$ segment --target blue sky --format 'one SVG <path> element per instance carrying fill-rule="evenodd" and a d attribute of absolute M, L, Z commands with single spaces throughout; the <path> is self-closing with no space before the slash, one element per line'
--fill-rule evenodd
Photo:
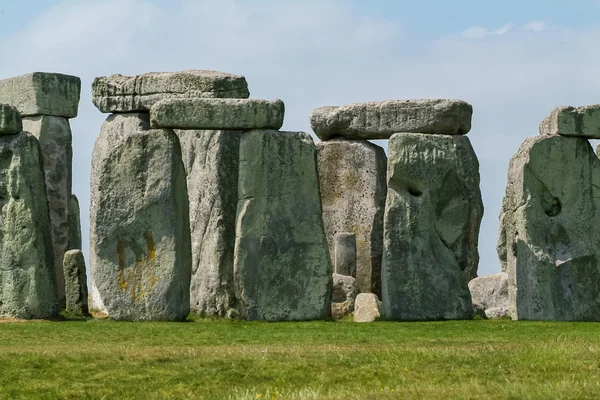
<path fill-rule="evenodd" d="M 480 161 L 481 186 L 485 209 L 480 238 L 480 275 L 498 272 L 500 267 L 495 250 L 499 212 L 504 192 L 508 162 L 526 137 L 536 135 L 540 121 L 557 105 L 579 105 L 600 103 L 600 51 L 600 0 L 543 1 L 537 0 L 418 0 L 363 0 L 174 0 L 34 0 L 26 1 L 0 0 L 0 45 L 5 59 L 0 65 L 0 79 L 34 71 L 61 72 L 81 76 L 83 85 L 79 116 L 71 121 L 74 147 L 74 191 L 81 200 L 84 240 L 87 244 L 89 196 L 89 174 L 94 141 L 106 116 L 93 107 L 90 94 L 93 77 L 115 73 L 130 74 L 191 69 L 213 69 L 246 75 L 252 97 L 284 100 L 287 109 L 283 129 L 310 131 L 308 116 L 313 108 L 374 100 L 422 98 L 456 98 L 468 101 L 474 106 L 473 127 L 469 135 Z"/>

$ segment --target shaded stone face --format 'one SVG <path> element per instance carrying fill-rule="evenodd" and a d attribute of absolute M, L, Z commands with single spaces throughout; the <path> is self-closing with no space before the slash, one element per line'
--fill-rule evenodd
<path fill-rule="evenodd" d="M 239 177 L 234 270 L 237 296 L 242 317 L 251 320 L 306 320 L 328 318 L 330 313 L 332 270 L 323 226 L 318 184 L 315 147 L 311 137 L 303 132 L 251 131 L 242 135 L 240 146 Z"/>
<path fill-rule="evenodd" d="M 471 319 L 473 314 L 472 302 L 467 283 L 470 278 L 476 275 L 479 256 L 477 248 L 479 228 L 483 212 L 479 183 L 479 168 L 476 156 L 466 136 L 453 136 L 398 133 L 391 138 L 388 150 L 388 190 L 384 220 L 384 247 L 382 267 L 382 298 L 384 315 L 389 319 L 404 320 Z"/>
<path fill-rule="evenodd" d="M 469 288 L 472 298 L 474 304 L 478 303 L 482 306 L 487 318 L 498 318 L 508 315 L 508 277 L 506 273 L 499 273 L 499 274 L 477 277 L 469 282 Z"/>
<path fill-rule="evenodd" d="M 44 318 L 54 316 L 58 310 L 58 303 L 50 228 L 50 219 L 44 181 L 41 150 L 37 138 L 27 133 L 0 136 L 0 316 L 16 318 Z"/>
<path fill-rule="evenodd" d="M 84 315 L 88 315 L 88 301 L 87 278 L 85 260 L 81 250 L 70 250 L 65 253 L 63 263 L 65 282 L 66 304 L 65 310 L 74 314 Z"/>
<path fill-rule="evenodd" d="M 284 115 L 284 103 L 280 100 L 271 101 L 259 99 L 243 99 L 197 98 L 191 99 L 171 98 L 160 101 L 152 106 L 150 114 L 152 128 L 199 129 L 242 130 L 261 129 L 279 129 L 283 125 Z"/>
<path fill-rule="evenodd" d="M 67 250 L 71 250 L 78 249 L 82 249 L 81 225 L 80 220 L 80 210 L 79 203 L 77 197 L 73 194 L 69 195 L 68 210 L 68 222 L 69 226 L 68 230 L 69 234 Z"/>
<path fill-rule="evenodd" d="M 64 308 L 65 300 L 64 278 L 62 265 L 64 254 L 68 247 L 69 233 L 69 218 L 68 213 L 69 203 L 72 187 L 72 138 L 70 126 L 68 119 L 60 117 L 40 115 L 40 116 L 23 117 L 23 129 L 32 134 L 39 140 L 42 149 L 46 187 L 50 210 L 51 229 L 55 267 L 60 306 Z"/>
<path fill-rule="evenodd" d="M 190 292 L 191 310 L 197 314 L 209 316 L 225 316 L 231 308 L 235 306 L 235 289 L 233 279 L 233 267 L 235 236 L 235 221 L 238 196 L 238 174 L 239 146 L 242 133 L 230 131 L 176 130 L 181 146 L 184 166 L 186 171 L 189 203 L 192 252 L 192 274 Z"/>
<path fill-rule="evenodd" d="M 371 140 L 376 139 L 388 139 L 397 132 L 414 132 L 430 134 L 460 135 L 468 133 L 471 127 L 472 106 L 461 100 L 437 99 L 424 99 L 420 100 L 398 100 L 358 103 L 341 106 L 327 106 L 316 109 L 310 114 L 311 128 L 321 140 L 327 140 L 337 137 Z"/>
<path fill-rule="evenodd" d="M 324 225 L 333 264 L 343 269 L 335 272 L 356 276 L 361 292 L 371 292 L 380 293 L 380 280 L 383 231 L 383 217 L 386 193 L 386 156 L 384 150 L 380 147 L 365 141 L 331 140 L 331 141 L 317 143 L 319 179 Z M 345 233 L 354 234 L 354 248 L 348 243 L 341 243 Z M 345 264 L 354 256 L 355 258 L 355 272 L 347 271 Z M 345 240 L 351 240 L 345 236 Z"/>
<path fill-rule="evenodd" d="M 596 232 L 600 221 L 600 163 L 587 139 L 558 136 L 539 136 L 526 139 L 510 161 L 507 186 L 500 217 L 500 232 L 498 244 L 498 253 L 504 270 L 508 275 L 508 294 L 510 315 L 514 319 L 569 321 L 600 321 L 600 273 L 598 240 Z"/>
<path fill-rule="evenodd" d="M 189 296 L 191 265 L 189 218 L 185 173 L 178 138 L 172 130 L 149 130 L 148 114 L 109 115 L 95 144 L 92 162 L 90 224 L 90 257 L 93 299 L 112 318 L 119 320 L 184 320 L 189 312 Z"/>
<path fill-rule="evenodd" d="M 125 76 L 117 74 L 106 77 L 97 77 L 92 84 L 92 100 L 94 104 L 101 112 L 110 113 L 149 111 L 154 104 L 163 99 L 172 98 L 196 98 L 200 97 L 223 98 L 248 98 L 249 94 L 246 81 L 243 76 L 214 71 L 198 70 L 188 70 L 190 71 L 149 73 L 136 76 Z"/>
<path fill-rule="evenodd" d="M 600 104 L 589 105 L 576 108 L 569 106 L 560 106 L 555 108 L 540 124 L 539 131 L 541 135 L 557 135 L 583 137 L 593 139 L 600 139 Z"/>
<path fill-rule="evenodd" d="M 22 129 L 22 124 L 21 117 L 17 109 L 11 105 L 5 104 L 0 104 L 0 135 L 21 133 Z"/>
<path fill-rule="evenodd" d="M 77 117 L 81 86 L 80 78 L 68 75 L 53 73 L 35 72 L 21 76 L 0 80 L 0 103 L 11 104 L 17 108 L 22 116 L 45 115 L 72 118 Z"/>
<path fill-rule="evenodd" d="M 331 310 L 333 319 L 340 319 L 350 314 L 354 311 L 354 305 L 356 297 L 360 292 L 356 279 L 350 276 L 342 275 L 335 273 L 333 275 L 333 282 Z"/>

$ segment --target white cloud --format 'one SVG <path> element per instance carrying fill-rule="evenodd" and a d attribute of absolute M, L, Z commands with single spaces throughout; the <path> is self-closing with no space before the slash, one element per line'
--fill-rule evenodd
<path fill-rule="evenodd" d="M 545 22 L 541 21 L 531 21 L 531 22 L 523 26 L 522 30 L 529 30 L 537 32 L 541 32 L 545 30 L 546 26 Z"/>
<path fill-rule="evenodd" d="M 481 39 L 488 35 L 488 30 L 485 28 L 477 26 L 473 27 L 471 27 L 463 31 L 461 35 L 465 37 L 465 38 L 476 39 Z"/>
<path fill-rule="evenodd" d="M 508 32 L 513 28 L 514 24 L 506 24 L 491 33 L 497 35 L 502 35 Z"/>

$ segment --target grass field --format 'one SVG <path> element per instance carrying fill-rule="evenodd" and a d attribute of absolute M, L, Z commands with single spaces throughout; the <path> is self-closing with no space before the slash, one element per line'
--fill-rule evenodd
<path fill-rule="evenodd" d="M 181 323 L 128 323 L 105 320 L 0 323 L 0 398 L 134 398 L 139 399 L 172 398 L 253 399 L 305 398 L 309 399 L 362 398 L 472 399 L 485 398 L 543 399 L 556 398 L 600 398 L 600 324 L 496 321 L 477 321 L 410 323 L 379 322 L 368 324 L 345 322 L 276 323 L 205 320 Z"/>

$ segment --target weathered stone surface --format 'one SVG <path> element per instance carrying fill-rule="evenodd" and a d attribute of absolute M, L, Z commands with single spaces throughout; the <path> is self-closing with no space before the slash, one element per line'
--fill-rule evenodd
<path fill-rule="evenodd" d="M 191 267 L 189 216 L 185 174 L 179 142 L 172 130 L 149 130 L 148 114 L 110 115 L 104 123 L 100 134 L 95 144 L 92 161 L 90 223 L 90 261 L 94 307 L 107 312 L 110 317 L 120 320 L 184 320 L 189 313 L 190 303 L 189 298 Z"/>
<path fill-rule="evenodd" d="M 592 139 L 600 139 L 600 104 L 589 105 L 576 108 L 569 106 L 560 106 L 555 108 L 541 123 L 539 127 L 539 131 L 541 135 L 557 135 L 581 137 Z"/>
<path fill-rule="evenodd" d="M 356 268 L 356 238 L 354 233 L 344 232 L 339 232 L 334 235 L 333 254 L 334 252 L 334 273 L 342 275 L 355 276 Z"/>
<path fill-rule="evenodd" d="M 234 273 L 237 296 L 242 317 L 251 320 L 307 320 L 329 318 L 332 286 L 332 270 L 323 226 L 316 163 L 316 151 L 311 136 L 303 132 L 284 132 L 255 130 L 243 134 L 240 145 L 240 154 Z"/>
<path fill-rule="evenodd" d="M 488 318 L 485 311 L 485 307 L 480 302 L 473 300 L 473 309 L 474 317 L 477 316 L 482 319 L 488 319 Z"/>
<path fill-rule="evenodd" d="M 50 219 L 44 181 L 42 154 L 37 139 L 28 133 L 23 133 L 15 135 L 0 136 L 0 316 L 16 318 L 43 318 L 55 315 L 58 310 L 58 302 L 50 230 Z"/>
<path fill-rule="evenodd" d="M 396 100 L 358 103 L 341 106 L 328 106 L 315 109 L 310 115 L 311 127 L 318 137 L 323 140 L 327 140 L 337 137 L 341 137 L 349 139 L 389 139 L 394 133 L 405 132 L 451 135 L 462 135 L 468 133 L 471 128 L 472 106 L 461 100 L 437 99 L 425 99 L 421 100 Z"/>
<path fill-rule="evenodd" d="M 369 292 L 380 293 L 381 256 L 383 244 L 383 217 L 386 194 L 386 155 L 382 148 L 366 141 L 332 140 L 330 141 L 317 143 L 319 179 L 324 223 L 331 256 L 335 257 L 336 252 L 335 241 L 336 234 L 343 232 L 351 232 L 355 234 L 356 250 L 356 276 L 361 292 Z"/>
<path fill-rule="evenodd" d="M 69 195 L 68 210 L 68 226 L 69 224 L 68 233 L 69 231 L 67 250 L 82 249 L 81 223 L 80 222 L 80 210 L 79 203 L 77 197 L 73 194 Z"/>
<path fill-rule="evenodd" d="M 66 304 L 65 310 L 73 314 L 88 315 L 88 298 L 87 281 L 86 266 L 84 256 L 81 250 L 70 250 L 65 253 L 63 263 L 65 282 Z"/>
<path fill-rule="evenodd" d="M 391 137 L 388 149 L 388 188 L 384 221 L 384 246 L 382 268 L 382 298 L 384 314 L 390 320 L 471 319 L 473 311 L 471 297 L 467 282 L 476 275 L 479 257 L 477 248 L 479 229 L 483 211 L 479 182 L 479 163 L 467 136 L 453 136 L 400 133 Z"/>
<path fill-rule="evenodd" d="M 101 112 L 109 113 L 148 111 L 157 101 L 168 98 L 197 98 L 201 97 L 220 98 L 249 98 L 249 93 L 246 80 L 243 76 L 214 71 L 200 70 L 187 70 L 189 71 L 149 73 L 136 76 L 125 76 L 117 74 L 106 77 L 97 77 L 92 84 L 92 100 L 94 104 Z"/>
<path fill-rule="evenodd" d="M 373 322 L 378 319 L 381 315 L 381 310 L 382 304 L 377 295 L 373 293 L 362 293 L 357 296 L 355 301 L 354 322 Z"/>
<path fill-rule="evenodd" d="M 283 124 L 285 110 L 283 101 L 279 100 L 271 101 L 259 99 L 215 98 L 195 98 L 191 99 L 181 98 L 168 98 L 160 101 L 152 106 L 150 113 L 151 126 L 155 128 L 200 129 L 242 130 L 263 129 L 279 129 Z"/>
<path fill-rule="evenodd" d="M 64 307 L 65 303 L 64 274 L 62 265 L 64 254 L 68 247 L 69 231 L 68 208 L 72 187 L 72 138 L 68 118 L 41 115 L 23 118 L 23 130 L 33 134 L 39 141 L 42 149 L 46 187 L 50 209 L 51 229 L 59 302 L 60 307 Z"/>
<path fill-rule="evenodd" d="M 22 124 L 21 117 L 17 109 L 13 106 L 6 104 L 0 104 L 0 135 L 21 133 L 22 129 Z"/>
<path fill-rule="evenodd" d="M 356 279 L 351 276 L 342 275 L 335 273 L 333 275 L 332 300 L 331 307 L 333 319 L 340 319 L 348 315 L 354 311 L 354 305 L 356 297 L 360 292 Z"/>
<path fill-rule="evenodd" d="M 600 223 L 600 162 L 587 139 L 554 135 L 529 138 L 524 141 L 519 150 L 510 161 L 506 191 L 500 216 L 500 232 L 498 244 L 498 253 L 504 270 L 508 275 L 508 292 L 510 316 L 515 319 L 570 321 L 580 320 L 600 321 L 600 267 L 598 239 L 598 227 Z"/>
<path fill-rule="evenodd" d="M 190 290 L 191 310 L 201 315 L 212 316 L 226 316 L 231 308 L 235 306 L 235 288 L 233 280 L 233 265 L 235 241 L 235 223 L 238 195 L 238 174 L 239 146 L 242 132 L 197 130 L 193 131 L 176 130 L 180 141 L 184 166 L 186 171 L 189 202 L 191 238 L 192 248 L 192 274 Z"/>
<path fill-rule="evenodd" d="M 473 303 L 477 302 L 481 304 L 485 310 L 488 318 L 492 318 L 491 315 L 495 316 L 500 315 L 504 316 L 508 314 L 508 277 L 506 273 L 497 274 L 479 277 L 474 279 L 469 282 L 469 288 L 472 297 Z"/>
<path fill-rule="evenodd" d="M 6 103 L 15 106 L 22 116 L 47 115 L 69 118 L 77 117 L 81 86 L 80 78 L 73 76 L 55 73 L 35 72 L 16 77 L 0 80 L 0 103 Z"/>

